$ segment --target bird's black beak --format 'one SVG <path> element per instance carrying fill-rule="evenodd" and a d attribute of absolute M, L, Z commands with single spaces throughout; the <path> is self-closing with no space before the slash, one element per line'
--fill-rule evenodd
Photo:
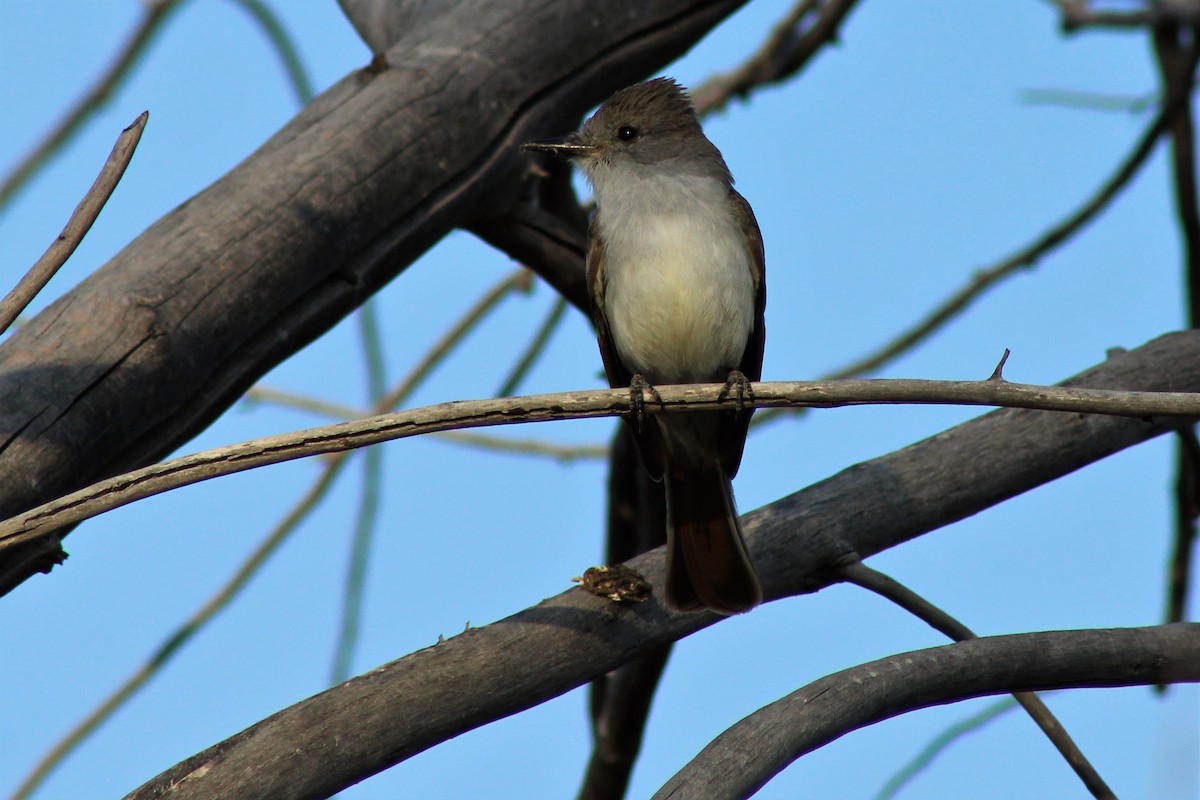
<path fill-rule="evenodd" d="M 568 160 L 588 156 L 594 151 L 593 147 L 581 143 L 574 135 L 563 138 L 524 143 L 521 147 L 522 151 L 530 151 L 546 153 L 555 157 Z"/>

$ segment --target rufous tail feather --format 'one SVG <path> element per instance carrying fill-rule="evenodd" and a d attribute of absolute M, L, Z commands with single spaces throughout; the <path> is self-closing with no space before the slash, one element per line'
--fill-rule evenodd
<path fill-rule="evenodd" d="M 717 464 L 710 469 L 678 472 L 668 469 L 665 478 L 668 531 L 668 544 L 665 601 L 668 606 L 677 610 L 693 610 L 706 607 L 718 613 L 729 615 L 747 612 L 763 601 L 758 579 L 745 547 L 734 507 L 731 484 Z"/>

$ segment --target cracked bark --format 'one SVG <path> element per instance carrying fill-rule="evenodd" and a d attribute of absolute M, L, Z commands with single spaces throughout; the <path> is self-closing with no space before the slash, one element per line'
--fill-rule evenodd
<path fill-rule="evenodd" d="M 240 165 L 158 222 L 0 346 L 0 516 L 7 516 L 116 472 L 152 462 L 191 438 L 231 405 L 258 377 L 332 327 L 453 228 L 471 226 L 505 214 L 520 201 L 528 159 L 516 150 L 521 141 L 567 130 L 581 114 L 612 91 L 647 76 L 678 56 L 741 3 L 662 0 L 623 6 L 618 13 L 581 1 L 494 4 L 479 0 L 408 20 L 381 70 L 356 70 L 325 92 Z M 54 545 L 12 554 L 0 564 L 0 592 L 10 589 L 64 557 Z"/>

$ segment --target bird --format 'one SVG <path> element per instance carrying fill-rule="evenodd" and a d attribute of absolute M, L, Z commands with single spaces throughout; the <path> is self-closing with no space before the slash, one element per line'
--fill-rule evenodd
<path fill-rule="evenodd" d="M 704 134 L 691 99 L 682 85 L 665 76 L 616 91 L 579 129 L 562 140 L 530 142 L 523 149 L 567 159 L 579 167 L 592 188 L 596 208 L 589 225 L 585 276 L 601 355 L 610 387 L 630 387 L 636 409 L 654 385 L 725 382 L 725 391 L 743 399 L 761 377 L 765 337 L 765 254 L 761 233 L 751 206 L 733 187 L 733 178 L 720 151 Z M 733 410 L 628 416 L 646 471 L 664 485 L 667 513 L 667 559 L 664 598 L 667 606 L 678 611 L 709 610 L 725 615 L 743 613 L 762 603 L 762 591 L 737 518 L 731 483 L 740 466 L 752 408 Z"/>

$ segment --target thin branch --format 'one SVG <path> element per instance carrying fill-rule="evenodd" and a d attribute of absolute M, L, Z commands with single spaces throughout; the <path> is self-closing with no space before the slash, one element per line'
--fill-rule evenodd
<path fill-rule="evenodd" d="M 889 779 L 875 796 L 875 800 L 893 800 L 904 786 L 932 763 L 945 750 L 958 739 L 983 727 L 1001 715 L 1016 707 L 1017 703 L 1013 698 L 1009 697 L 990 704 L 977 713 L 951 725 L 933 739 L 909 762 Z"/>
<path fill-rule="evenodd" d="M 250 388 L 242 398 L 249 408 L 261 404 L 269 404 L 294 409 L 337 420 L 351 420 L 369 416 L 369 412 L 363 409 L 333 402 L 309 395 L 292 392 L 259 384 Z"/>
<path fill-rule="evenodd" d="M 1178 448 L 1176 462 L 1175 503 L 1175 526 L 1167 577 L 1167 596 L 1165 620 L 1169 622 L 1182 622 L 1186 613 L 1191 583 L 1193 551 L 1197 537 L 1197 518 L 1200 514 L 1200 446 L 1194 426 L 1188 425 L 1178 430 Z"/>
<path fill-rule="evenodd" d="M 608 448 L 600 444 L 584 445 L 564 445 L 531 438 L 511 438 L 487 435 L 472 431 L 456 430 L 435 434 L 434 438 L 464 446 L 496 452 L 530 456 L 544 456 L 565 464 L 577 461 L 593 461 L 608 458 Z"/>
<path fill-rule="evenodd" d="M 1180 104 L 1178 112 L 1172 115 L 1167 129 L 1170 135 L 1173 191 L 1184 253 L 1189 327 L 1200 327 L 1200 211 L 1198 207 L 1195 144 L 1195 129 L 1190 102 Z M 1195 32 L 1182 30 L 1173 24 L 1156 27 L 1153 35 L 1154 49 L 1164 95 L 1190 97 L 1197 58 L 1200 54 L 1200 44 L 1194 41 Z"/>
<path fill-rule="evenodd" d="M 353 657 L 360 629 L 361 612 L 365 590 L 367 569 L 379 511 L 382 488 L 382 451 L 378 448 L 369 448 L 363 460 L 363 479 L 353 531 L 343 594 L 342 611 L 331 673 L 331 684 L 340 683 L 350 676 Z M 368 400 L 373 407 L 377 407 L 386 390 L 386 368 L 381 338 L 373 300 L 368 300 L 357 314 L 367 385 Z"/>
<path fill-rule="evenodd" d="M 654 693 L 665 669 L 672 647 L 667 645 L 635 659 L 593 682 L 593 705 L 600 712 L 593 715 L 593 749 L 577 800 L 619 800 L 625 796 L 633 767 L 639 752 Z"/>
<path fill-rule="evenodd" d="M 514 291 L 528 292 L 532 284 L 532 274 L 524 268 L 515 271 L 489 289 L 455 325 L 430 349 L 422 360 L 415 365 L 407 376 L 380 400 L 378 408 L 395 408 L 402 404 L 444 359 L 452 349 L 490 313 L 498 303 Z"/>
<path fill-rule="evenodd" d="M 575 588 L 494 625 L 477 628 L 364 675 L 293 706 L 167 770 L 132 796 L 148 797 L 169 786 L 175 800 L 211 797 L 215 786 L 242 798 L 323 797 L 462 732 L 510 715 L 568 691 L 642 655 L 718 621 L 717 614 L 671 614 L 656 599 L 624 607 Z M 868 557 L 966 517 L 1170 430 L 1168 425 L 1116 417 L 1042 413 L 1008 409 L 992 412 L 888 455 L 855 466 L 743 517 L 742 523 L 769 599 L 817 591 L 832 582 L 832 570 L 849 552 Z M 1104 363 L 1071 379 L 1071 385 L 1200 390 L 1200 332 L 1166 336 L 1135 350 L 1114 355 Z M 662 548 L 626 564 L 654 587 L 663 581 L 665 558 Z"/>
<path fill-rule="evenodd" d="M 347 461 L 344 453 L 323 463 L 321 474 L 301 499 L 258 545 L 217 592 L 164 639 L 129 677 L 47 752 L 16 789 L 10 800 L 23 800 L 31 796 L 60 765 L 73 752 L 163 668 L 165 664 L 222 611 L 226 608 L 299 525 L 327 494 Z"/>
<path fill-rule="evenodd" d="M 1033 633 L 988 637 L 888 657 L 826 676 L 744 718 L 715 739 L 655 795 L 655 799 L 747 798 L 794 760 L 854 730 L 915 710 L 979 696 L 1016 691 L 1200 681 L 1200 625 L 1174 625 L 1161 627 Z"/>
<path fill-rule="evenodd" d="M 929 312 L 916 324 L 877 350 L 835 371 L 829 377 L 849 377 L 869 373 L 905 353 L 964 311 L 990 287 L 1021 269 L 1029 268 L 1069 239 L 1105 209 L 1145 164 L 1159 139 L 1178 110 L 1180 102 L 1176 100 L 1167 103 L 1138 139 L 1134 147 L 1118 168 L 1082 206 L 1022 248 L 994 265 L 977 271 L 965 285 Z"/>
<path fill-rule="evenodd" d="M 839 567 L 838 574 L 846 580 L 881 596 L 908 611 L 957 643 L 978 638 L 970 629 L 947 613 L 894 579 L 856 560 Z M 1116 800 L 1116 796 L 1082 752 L 1069 734 L 1040 698 L 1033 692 L 1016 692 L 1012 696 L 1025 710 L 1080 778 L 1090 793 L 1098 800 Z"/>
<path fill-rule="evenodd" d="M 800 0 L 775 27 L 763 45 L 739 67 L 729 72 L 709 78 L 691 93 L 698 112 L 703 116 L 721 110 L 735 97 L 745 98 L 753 89 L 782 81 L 798 73 L 823 46 L 836 40 L 840 25 L 856 4 L 857 0 Z"/>
<path fill-rule="evenodd" d="M 307 105 L 314 97 L 313 87 L 303 62 L 290 36 L 273 10 L 260 0 L 231 0 L 247 12 L 260 27 L 280 58 L 294 95 L 301 106 Z"/>
<path fill-rule="evenodd" d="M 544 456 L 566 463 L 581 460 L 595 460 L 608 457 L 608 448 L 602 444 L 580 445 L 567 445 L 530 438 L 503 437 L 468 431 L 445 431 L 430 435 L 435 439 L 460 445 L 497 452 L 523 455 Z M 338 420 L 360 419 L 371 415 L 369 411 L 334 403 L 317 398 L 259 385 L 249 389 L 245 396 L 246 403 L 269 403 L 301 410 Z"/>
<path fill-rule="evenodd" d="M 589 687 L 589 710 L 592 738 L 592 751 L 577 796 L 578 800 L 620 800 L 625 796 L 641 745 L 653 697 L 673 647 L 667 644 L 650 651 L 593 680 Z M 604 565 L 617 565 L 665 544 L 667 527 L 665 497 L 661 488 L 644 469 L 638 447 L 628 425 L 618 425 L 614 431 L 609 462 Z"/>
<path fill-rule="evenodd" d="M 148 0 L 141 18 L 127 40 L 108 67 L 68 113 L 45 137 L 0 183 L 0 211 L 4 208 L 12 198 L 28 181 L 49 157 L 66 144 L 79 130 L 87 119 L 105 104 L 128 76 L 133 66 L 146 51 L 153 37 L 162 29 L 170 14 L 182 4 L 177 0 Z"/>
<path fill-rule="evenodd" d="M 1173 118 L 1169 127 L 1171 148 L 1173 192 L 1183 251 L 1188 325 L 1194 328 L 1200 326 L 1200 212 L 1197 195 L 1195 128 L 1190 101 Z M 1168 617 L 1182 618 L 1189 588 L 1191 552 L 1197 537 L 1197 517 L 1200 512 L 1200 471 L 1197 467 L 1194 429 L 1186 428 L 1180 430 L 1179 449 L 1175 460 L 1176 468 L 1172 561 L 1168 571 Z M 1190 94 L 1195 78 L 1195 70 L 1200 51 L 1195 27 L 1184 28 L 1174 21 L 1155 26 L 1152 35 L 1156 61 L 1164 94 Z"/>
<path fill-rule="evenodd" d="M 234 573 L 227 583 L 194 614 L 171 634 L 126 681 L 78 724 L 44 756 L 18 788 L 14 799 L 28 797 L 58 765 L 166 665 L 172 657 L 238 595 L 267 560 L 324 498 L 345 466 L 352 451 L 335 453 L 323 462 L 322 470 L 310 488 Z M 382 402 L 388 398 L 400 403 L 419 383 L 497 303 L 513 290 L 525 286 L 524 275 L 515 272 L 499 282 L 469 309 L 462 320 L 437 342 L 415 371 L 395 390 L 376 405 L 376 410 L 383 411 L 391 407 Z M 367 317 L 364 322 L 360 313 L 365 350 L 369 355 L 372 394 L 381 394 L 384 371 L 376 327 L 370 311 L 365 308 Z M 341 416 L 339 407 L 333 407 L 334 416 Z M 365 516 L 372 517 L 373 512 L 368 505 Z"/>
<path fill-rule="evenodd" d="M 623 415 L 633 410 L 627 389 L 595 389 L 579 391 L 486 400 L 456 401 L 246 441 L 177 458 L 108 478 L 0 522 L 0 552 L 66 526 L 173 488 L 268 465 L 445 430 Z M 646 405 L 645 413 L 673 413 L 753 407 L 832 407 L 873 404 L 933 404 L 994 406 L 1146 418 L 1164 416 L 1200 417 L 1200 393 L 1147 392 L 1041 386 L 991 381 L 861 380 L 755 383 L 753 401 L 722 396 L 723 383 L 656 387 L 662 402 Z"/>
<path fill-rule="evenodd" d="M 57 272 L 73 253 L 92 226 L 123 175 L 135 151 L 148 120 L 149 111 L 138 116 L 132 124 L 121 133 L 99 174 L 72 214 L 62 232 L 11 292 L 0 301 L 0 333 L 4 332 Z"/>
<path fill-rule="evenodd" d="M 1160 95 L 1156 92 L 1141 95 L 1113 94 L 1072 89 L 1052 88 L 1028 88 L 1020 93 L 1020 102 L 1030 105 L 1041 105 L 1110 112 L 1142 113 L 1158 103 Z"/>
<path fill-rule="evenodd" d="M 564 318 L 567 305 L 565 298 L 558 296 L 553 302 L 550 310 L 527 347 L 497 392 L 497 396 L 508 396 L 514 393 L 543 352 L 553 334 Z"/>
<path fill-rule="evenodd" d="M 962 313 L 994 285 L 1020 270 L 1034 266 L 1039 260 L 1067 241 L 1102 211 L 1132 179 L 1147 161 L 1155 145 L 1179 107 L 1187 98 L 1187 93 L 1170 97 L 1155 118 L 1139 137 L 1134 147 L 1117 169 L 1081 207 L 1047 230 L 1027 245 L 996 264 L 976 272 L 970 280 L 908 329 L 873 351 L 825 375 L 824 379 L 841 379 L 872 373 L 915 347 Z M 783 411 L 769 410 L 754 417 L 752 426 L 757 427 L 779 418 Z"/>

